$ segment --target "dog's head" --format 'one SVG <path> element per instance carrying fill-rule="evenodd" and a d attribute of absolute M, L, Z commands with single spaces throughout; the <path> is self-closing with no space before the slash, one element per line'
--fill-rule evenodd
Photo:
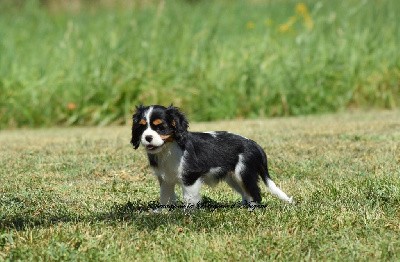
<path fill-rule="evenodd" d="M 182 112 L 180 112 L 178 108 L 171 106 L 167 108 L 159 105 L 147 106 L 141 106 L 136 106 L 136 111 L 133 116 L 132 134 L 131 143 L 136 150 L 139 146 L 141 142 L 149 154 L 155 154 L 161 152 L 165 144 L 169 142 L 176 141 L 180 147 L 184 147 L 187 137 L 188 121 Z"/>

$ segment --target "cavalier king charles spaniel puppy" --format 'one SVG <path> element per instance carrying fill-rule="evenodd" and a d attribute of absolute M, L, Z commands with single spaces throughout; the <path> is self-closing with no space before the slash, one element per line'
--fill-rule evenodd
<path fill-rule="evenodd" d="M 293 199 L 285 194 L 270 178 L 267 165 L 267 157 L 262 147 L 252 140 L 239 135 L 223 131 L 201 132 L 188 132 L 188 121 L 183 113 L 177 108 L 173 106 L 166 107 L 158 105 L 146 106 L 137 106 L 133 118 L 132 134 L 131 143 L 136 150 L 141 143 L 146 150 L 149 162 L 160 184 L 160 205 L 176 205 L 175 185 L 181 185 L 183 192 L 185 207 L 195 207 L 201 202 L 200 189 L 203 184 L 212 186 L 223 180 L 242 196 L 242 204 L 253 207 L 261 202 L 261 196 L 258 182 L 260 178 L 272 194 L 284 201 L 292 203 Z"/>

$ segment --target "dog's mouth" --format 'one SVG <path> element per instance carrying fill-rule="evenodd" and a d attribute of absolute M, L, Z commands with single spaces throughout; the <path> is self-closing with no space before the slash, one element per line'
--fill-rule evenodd
<path fill-rule="evenodd" d="M 149 151 L 153 151 L 161 147 L 162 145 L 161 146 L 157 146 L 149 144 L 150 145 L 146 145 L 146 149 Z"/>

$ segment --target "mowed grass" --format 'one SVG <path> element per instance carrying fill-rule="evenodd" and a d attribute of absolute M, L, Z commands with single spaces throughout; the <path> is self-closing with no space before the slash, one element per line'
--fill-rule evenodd
<path fill-rule="evenodd" d="M 268 116 L 301 115 L 341 111 L 351 108 L 398 108 L 400 104 L 400 28 L 398 24 L 399 0 L 362 1 L 357 0 L 339 1 L 301 1 L 293 0 L 271 1 L 243 1 L 239 0 L 203 1 L 170 0 L 166 1 L 131 1 L 117 0 L 85 1 L 73 0 L 70 9 L 65 1 L 47 0 L 12 1 L 5 0 L 0 3 L 0 128 L 66 125 L 91 125 L 124 124 L 129 122 L 132 106 L 139 104 L 174 104 L 182 108 L 198 121 L 239 118 L 254 118 Z M 99 2 L 108 3 L 107 7 L 99 7 Z"/>
<path fill-rule="evenodd" d="M 398 261 L 400 257 L 400 111 L 353 113 L 305 117 L 199 123 L 192 123 L 191 130 L 228 130 L 258 141 L 269 155 L 271 175 L 277 184 L 296 199 L 296 205 L 287 205 L 270 195 L 263 186 L 263 207 L 252 211 L 236 206 L 241 198 L 223 183 L 212 189 L 204 187 L 201 192 L 208 206 L 186 214 L 180 208 L 159 214 L 149 212 L 158 200 L 158 183 L 151 174 L 143 149 L 134 151 L 129 144 L 130 127 L 76 128 L 63 128 L 5 131 L 0 131 L 0 260 L 79 260 L 84 261 L 185 260 L 283 260 Z"/>

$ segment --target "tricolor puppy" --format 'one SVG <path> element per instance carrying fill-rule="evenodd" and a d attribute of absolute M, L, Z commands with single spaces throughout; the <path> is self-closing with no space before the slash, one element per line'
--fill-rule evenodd
<path fill-rule="evenodd" d="M 254 205 L 261 202 L 260 189 L 257 182 L 260 178 L 266 185 L 270 192 L 286 202 L 292 203 L 292 199 L 276 186 L 269 176 L 267 165 L 267 156 L 261 147 L 256 142 L 241 136 L 224 131 L 208 132 L 188 132 L 188 122 L 183 113 L 173 106 L 167 108 L 159 105 L 139 106 L 133 116 L 133 120 L 131 144 L 137 149 L 141 143 L 146 149 L 150 165 L 160 184 L 160 205 L 172 205 L 176 204 L 175 185 L 179 184 L 183 190 L 183 196 L 186 206 L 195 206 L 201 201 L 200 190 L 202 184 L 213 185 L 223 180 L 242 196 L 242 204 Z"/>

